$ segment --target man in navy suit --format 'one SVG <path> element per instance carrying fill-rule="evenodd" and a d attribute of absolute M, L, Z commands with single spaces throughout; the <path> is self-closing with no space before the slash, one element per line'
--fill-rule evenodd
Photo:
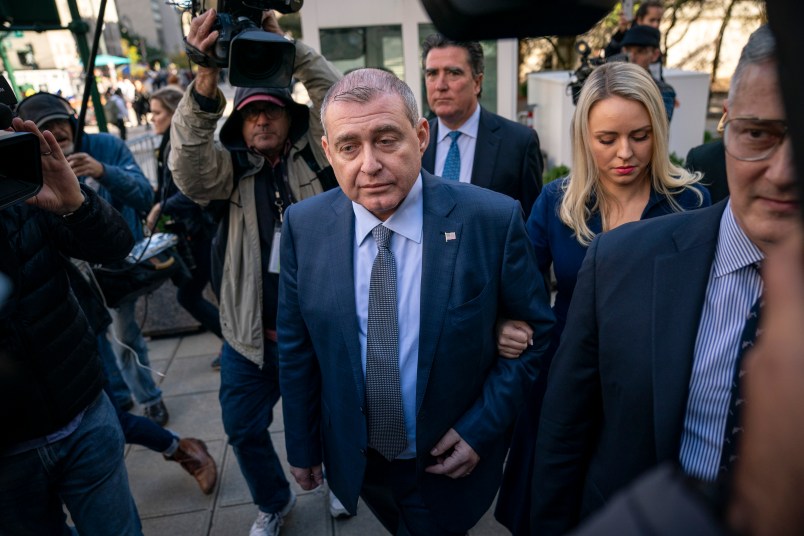
<path fill-rule="evenodd" d="M 422 160 L 422 168 L 441 177 L 467 182 L 505 194 L 519 201 L 527 217 L 541 189 L 543 165 L 538 136 L 536 131 L 483 109 L 479 104 L 484 74 L 484 60 L 482 46 L 477 42 L 456 42 L 434 33 L 423 42 L 423 64 L 428 103 L 436 117 L 429 122 L 431 134 L 430 141 Z M 450 156 L 452 144 L 456 144 L 457 158 L 457 165 L 452 166 Z"/>
<path fill-rule="evenodd" d="M 553 320 L 543 284 L 527 241 L 519 203 L 489 190 L 439 179 L 421 169 L 421 156 L 429 140 L 428 121 L 419 118 L 413 92 L 395 76 L 380 70 L 365 69 L 352 72 L 330 89 L 322 109 L 325 134 L 321 141 L 341 188 L 308 199 L 288 209 L 282 234 L 278 329 L 280 377 L 288 458 L 294 478 L 306 491 L 322 484 L 322 461 L 330 487 L 351 513 L 355 513 L 360 495 L 389 531 L 396 534 L 465 534 L 490 506 L 498 487 L 507 446 L 506 433 L 538 371 Z M 524 319 L 534 328 L 534 344 L 520 359 L 508 360 L 497 355 L 494 328 L 498 315 Z M 396 353 L 379 397 L 372 395 L 376 367 L 369 358 L 378 333 L 395 337 L 383 350 Z M 384 311 L 397 320 L 394 329 L 376 330 L 375 286 L 394 280 L 396 297 Z M 377 418 L 386 406 L 394 406 L 399 429 L 386 430 L 387 421 Z M 399 448 L 391 454 L 383 445 L 387 436 L 393 436 Z M 375 279 L 375 264 L 389 262 L 393 265 Z M 390 244 L 383 246 L 382 233 L 391 233 Z"/>
<path fill-rule="evenodd" d="M 703 173 L 703 183 L 709 190 L 713 205 L 729 195 L 728 185 L 726 177 L 725 150 L 722 138 L 717 140 L 694 147 L 690 149 L 685 160 L 685 167 L 691 171 L 699 171 Z"/>
<path fill-rule="evenodd" d="M 733 405 L 732 384 L 741 372 L 740 350 L 749 343 L 745 324 L 763 293 L 758 263 L 794 229 L 799 209 L 790 141 L 777 76 L 773 35 L 764 26 L 752 34 L 735 71 L 726 108 L 724 140 L 730 198 L 708 208 L 624 226 L 599 236 L 591 245 L 581 268 L 562 343 L 555 357 L 541 415 L 535 458 L 531 526 L 537 534 L 564 534 L 580 519 L 595 511 L 640 474 L 665 461 L 678 463 L 687 475 L 712 482 L 730 471 L 739 423 L 727 425 Z"/>

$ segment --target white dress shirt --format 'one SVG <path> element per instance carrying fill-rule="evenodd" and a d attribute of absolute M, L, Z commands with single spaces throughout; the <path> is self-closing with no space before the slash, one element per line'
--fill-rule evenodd
<path fill-rule="evenodd" d="M 459 181 L 465 183 L 470 183 L 473 169 L 474 156 L 476 145 L 479 125 L 480 105 L 477 104 L 476 109 L 466 122 L 456 130 L 462 133 L 457 139 L 461 163 Z M 452 141 L 447 135 L 452 131 L 437 118 L 438 128 L 438 135 L 435 159 L 435 175 L 442 176 L 447 155 Z"/>

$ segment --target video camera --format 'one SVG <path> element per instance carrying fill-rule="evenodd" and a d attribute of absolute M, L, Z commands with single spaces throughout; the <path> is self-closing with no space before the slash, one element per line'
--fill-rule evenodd
<path fill-rule="evenodd" d="M 582 88 L 586 80 L 595 68 L 608 62 L 628 62 L 628 57 L 624 54 L 618 54 L 609 58 L 590 58 L 591 48 L 586 41 L 580 40 L 575 44 L 575 50 L 580 56 L 581 63 L 577 70 L 573 73 L 573 81 L 569 83 L 567 89 L 571 92 L 573 103 L 576 106 Z"/>
<path fill-rule="evenodd" d="M 289 87 L 292 78 L 295 56 L 295 46 L 283 37 L 261 29 L 262 11 L 267 10 L 274 10 L 284 14 L 296 12 L 302 7 L 303 0 L 218 0 L 217 18 L 214 29 L 220 33 L 212 56 L 205 55 L 193 47 L 187 46 L 188 57 L 199 65 L 229 68 L 229 80 L 232 85 L 242 87 Z M 193 13 L 205 11 L 205 0 L 193 0 Z"/>
<path fill-rule="evenodd" d="M 40 148 L 40 142 L 36 135 L 28 132 L 19 133 L 6 131 L 11 125 L 12 113 L 12 107 L 18 103 L 10 86 L 4 77 L 0 74 L 0 210 L 34 196 L 41 190 L 43 183 Z"/>

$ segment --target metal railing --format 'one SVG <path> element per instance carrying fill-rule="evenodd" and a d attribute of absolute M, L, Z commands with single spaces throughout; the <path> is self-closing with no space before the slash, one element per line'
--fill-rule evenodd
<path fill-rule="evenodd" d="M 133 154 L 135 160 L 155 190 L 158 184 L 157 179 L 157 152 L 161 139 L 161 135 L 153 134 L 146 134 L 126 141 L 126 144 Z"/>

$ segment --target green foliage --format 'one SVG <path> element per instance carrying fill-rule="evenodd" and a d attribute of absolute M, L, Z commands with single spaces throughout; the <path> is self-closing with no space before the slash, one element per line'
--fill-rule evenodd
<path fill-rule="evenodd" d="M 672 163 L 683 168 L 685 163 L 685 159 L 681 157 L 680 157 L 674 152 L 672 152 L 669 156 L 670 159 Z"/>
<path fill-rule="evenodd" d="M 562 164 L 551 168 L 547 170 L 543 173 L 543 186 L 559 178 L 567 176 L 570 172 L 570 168 Z"/>
<path fill-rule="evenodd" d="M 164 63 L 166 57 L 164 51 L 160 48 L 150 46 L 146 42 L 146 50 L 147 58 L 145 58 L 146 62 L 150 64 L 155 61 L 159 61 Z"/>
<path fill-rule="evenodd" d="M 168 61 L 165 63 L 172 63 L 176 65 L 180 68 L 189 68 L 190 62 L 184 50 L 168 55 Z M 162 62 L 163 64 L 166 62 Z"/>

